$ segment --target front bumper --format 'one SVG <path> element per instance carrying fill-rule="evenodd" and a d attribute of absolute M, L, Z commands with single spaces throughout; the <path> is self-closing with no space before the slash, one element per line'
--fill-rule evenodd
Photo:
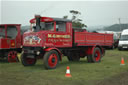
<path fill-rule="evenodd" d="M 39 47 L 23 47 L 22 51 L 24 52 L 22 53 L 31 54 L 37 55 L 44 54 L 45 53 L 43 48 Z"/>
<path fill-rule="evenodd" d="M 128 49 L 128 45 L 121 45 L 117 47 L 119 48 L 117 49 Z"/>

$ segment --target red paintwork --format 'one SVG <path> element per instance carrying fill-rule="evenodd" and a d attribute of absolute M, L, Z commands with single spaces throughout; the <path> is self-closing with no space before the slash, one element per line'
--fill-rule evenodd
<path fill-rule="evenodd" d="M 8 62 L 17 62 L 17 52 L 15 51 L 10 51 L 8 54 Z"/>
<path fill-rule="evenodd" d="M 23 37 L 23 39 L 25 39 L 25 37 L 30 36 L 38 36 L 41 40 L 39 44 L 34 41 L 33 39 L 32 42 L 35 42 L 35 44 L 31 43 L 30 44 L 30 40 L 26 41 L 26 42 L 24 41 L 23 44 L 24 46 L 41 47 L 45 47 L 43 46 L 47 47 L 58 48 L 67 47 L 71 47 L 73 46 L 73 42 L 76 44 L 76 46 L 94 46 L 98 45 L 103 46 L 112 46 L 113 42 L 113 34 L 109 34 L 97 33 L 91 33 L 86 31 L 82 32 L 74 32 L 74 36 L 73 35 L 72 28 L 72 24 L 71 22 L 67 22 L 66 25 L 66 32 L 60 32 L 56 31 L 56 22 L 52 20 L 54 19 L 47 17 L 41 17 L 41 20 L 39 21 L 44 22 L 50 21 L 54 22 L 54 31 L 50 31 L 46 30 L 48 31 L 44 30 L 46 31 L 33 32 L 25 33 Z M 30 19 L 30 23 L 35 23 L 35 18 L 31 20 Z M 73 40 L 73 36 L 74 38 L 74 42 Z"/>
<path fill-rule="evenodd" d="M 24 39 L 23 44 L 25 46 L 29 46 L 38 47 L 36 46 L 43 47 L 43 46 L 50 47 L 72 47 L 72 24 L 71 23 L 67 23 L 66 26 L 67 29 L 66 32 L 57 32 L 55 27 L 54 30 L 55 31 L 46 31 L 32 32 L 24 33 L 23 38 Z M 25 36 L 26 38 L 28 36 L 38 36 L 41 40 L 39 44 L 38 43 L 34 44 L 30 42 L 30 38 L 29 40 L 25 40 Z M 32 41 L 34 42 L 33 38 Z"/>
<path fill-rule="evenodd" d="M 87 51 L 85 52 L 88 56 L 89 55 L 93 54 L 94 48 L 98 46 L 101 48 L 101 52 L 104 53 L 104 49 L 102 47 L 106 46 L 111 47 L 113 44 L 113 34 L 96 33 L 86 32 L 88 31 L 78 32 L 73 32 L 72 23 L 73 22 L 68 22 L 67 20 L 66 25 L 66 32 L 58 31 L 56 31 L 56 21 L 54 21 L 54 19 L 47 17 L 41 17 L 40 22 L 54 22 L 54 29 L 53 31 L 47 30 L 42 30 L 38 32 L 31 32 L 33 31 L 25 33 L 24 32 L 23 39 L 23 46 L 32 47 L 42 47 L 46 53 L 46 51 L 49 51 L 54 49 L 56 50 L 57 48 L 58 53 L 62 53 L 58 51 L 60 47 L 61 49 L 64 48 L 68 48 L 77 47 L 84 46 L 88 48 L 84 51 Z M 30 20 L 30 23 L 36 23 L 35 18 Z M 38 41 L 35 40 L 34 37 L 38 37 Z M 27 37 L 32 36 L 29 38 Z M 76 49 L 78 48 L 74 48 Z"/>
<path fill-rule="evenodd" d="M 94 51 L 95 46 L 90 46 L 92 47 L 88 47 L 88 48 L 85 52 L 85 54 L 89 55 L 93 54 L 93 49 Z"/>
<path fill-rule="evenodd" d="M 10 44 L 11 48 L 15 48 L 16 46 L 15 39 L 11 40 L 10 41 L 11 46 Z"/>
<path fill-rule="evenodd" d="M 62 60 L 62 54 L 60 50 L 56 48 L 52 47 L 50 48 L 45 48 L 44 51 L 47 52 L 51 50 L 55 50 L 59 53 L 60 57 L 60 60 Z"/>
<path fill-rule="evenodd" d="M 76 32 L 75 35 L 75 43 L 77 43 L 77 46 L 84 46 L 82 45 L 87 46 L 92 46 L 96 45 L 105 46 L 111 46 L 113 43 L 113 34 L 109 34 L 97 33 L 83 32 Z"/>
<path fill-rule="evenodd" d="M 5 38 L 0 38 L 0 49 L 8 49 L 17 48 L 21 48 L 22 43 L 22 39 L 21 35 L 22 37 L 21 32 L 20 26 L 22 25 L 18 24 L 0 24 L 0 26 L 5 26 Z M 7 38 L 7 26 L 16 26 L 17 30 L 17 34 L 15 39 Z"/>
<path fill-rule="evenodd" d="M 99 61 L 100 57 L 101 56 L 99 51 L 97 50 L 94 55 L 95 55 L 95 60 L 98 61 Z"/>
<path fill-rule="evenodd" d="M 41 17 L 40 21 L 43 22 L 49 22 L 53 21 L 53 19 L 49 17 Z M 35 18 L 34 18 L 30 20 L 30 23 L 35 23 L 36 22 Z"/>
<path fill-rule="evenodd" d="M 56 50 L 61 54 L 62 54 L 59 49 L 55 48 L 51 47 L 53 48 L 45 48 L 44 51 Z"/>
<path fill-rule="evenodd" d="M 55 54 L 51 54 L 48 60 L 48 63 L 50 67 L 55 67 L 57 63 L 57 55 Z"/>
<path fill-rule="evenodd" d="M 35 60 L 34 58 L 28 58 L 27 56 L 26 60 L 28 64 L 32 64 Z"/>
<path fill-rule="evenodd" d="M 10 44 L 9 46 L 10 40 L 6 38 L 5 39 L 1 38 L 0 41 L 1 39 L 0 43 L 1 43 L 0 45 L 0 49 L 3 49 L 10 48 Z"/>

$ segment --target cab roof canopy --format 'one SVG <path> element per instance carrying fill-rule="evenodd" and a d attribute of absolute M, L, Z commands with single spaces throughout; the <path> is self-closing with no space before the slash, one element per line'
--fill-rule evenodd
<path fill-rule="evenodd" d="M 67 19 L 60 18 L 56 18 L 44 17 L 40 17 L 40 22 L 47 22 L 58 21 L 69 22 L 73 22 L 71 20 Z M 36 19 L 34 18 L 30 20 L 30 23 L 36 23 Z"/>

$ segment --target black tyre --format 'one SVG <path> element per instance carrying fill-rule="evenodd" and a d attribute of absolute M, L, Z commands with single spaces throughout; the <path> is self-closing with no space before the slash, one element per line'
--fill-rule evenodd
<path fill-rule="evenodd" d="M 95 49 L 94 47 L 93 54 L 92 55 L 88 55 L 87 58 L 88 62 L 93 63 L 102 61 L 101 60 L 102 54 L 100 48 L 96 47 Z"/>
<path fill-rule="evenodd" d="M 44 59 L 44 67 L 47 69 L 54 69 L 58 66 L 59 60 L 59 55 L 57 51 L 53 50 L 50 51 L 45 53 L 44 57 L 43 61 Z"/>
<path fill-rule="evenodd" d="M 21 56 L 21 61 L 24 66 L 31 66 L 35 65 L 35 64 L 37 60 L 36 56 L 33 54 L 29 54 L 23 53 Z"/>
<path fill-rule="evenodd" d="M 87 57 L 87 61 L 90 63 L 92 63 L 93 62 L 92 55 L 88 55 Z"/>

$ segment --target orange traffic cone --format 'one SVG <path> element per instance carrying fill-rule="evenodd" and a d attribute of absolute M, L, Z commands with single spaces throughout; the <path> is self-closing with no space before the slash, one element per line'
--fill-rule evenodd
<path fill-rule="evenodd" d="M 122 56 L 121 60 L 121 64 L 119 65 L 125 65 L 124 58 Z"/>
<path fill-rule="evenodd" d="M 70 69 L 68 65 L 67 68 L 66 72 L 65 77 L 72 77 L 70 73 Z"/>

